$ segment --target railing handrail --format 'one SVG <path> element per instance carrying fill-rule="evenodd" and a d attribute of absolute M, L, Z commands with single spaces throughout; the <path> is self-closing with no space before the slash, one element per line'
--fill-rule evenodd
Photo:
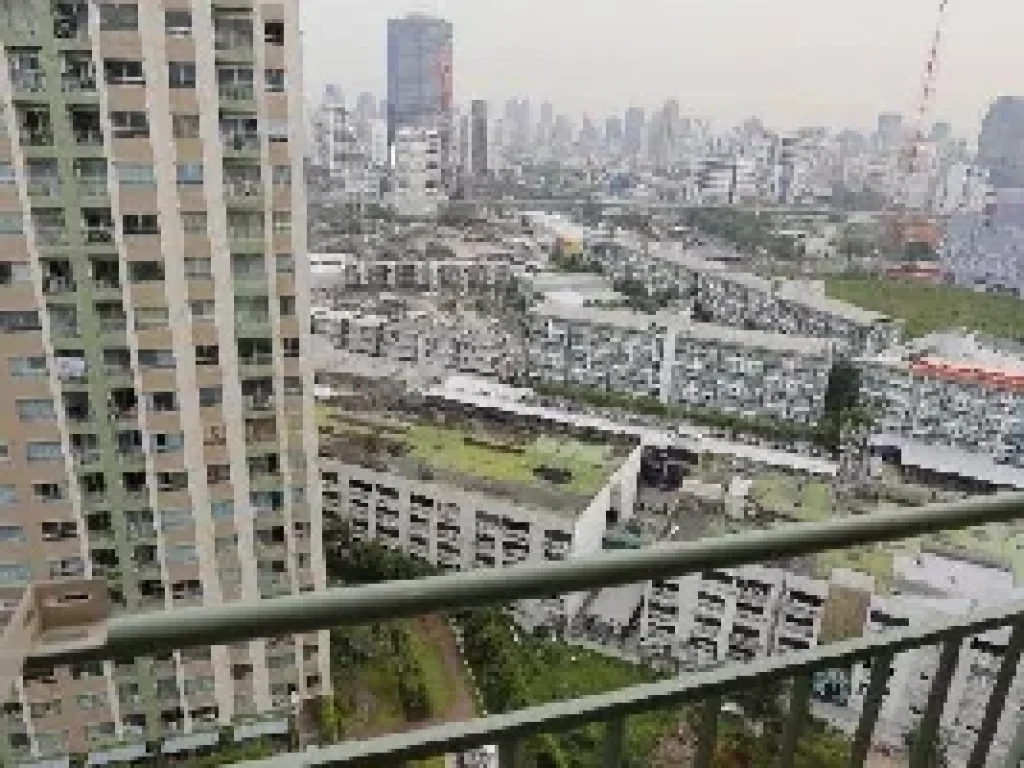
<path fill-rule="evenodd" d="M 191 646 L 220 644 L 268 636 L 423 615 L 435 611 L 446 611 L 653 580 L 879 542 L 897 540 L 943 530 L 960 529 L 1024 517 L 1024 493 L 1009 493 L 911 509 L 842 518 L 823 523 L 803 523 L 691 542 L 661 544 L 640 550 L 615 552 L 539 564 L 525 563 L 512 568 L 491 569 L 302 594 L 273 599 L 197 607 L 166 612 L 120 616 L 108 620 L 102 642 L 56 644 L 39 649 L 29 662 L 46 665 L 157 654 Z"/>
<path fill-rule="evenodd" d="M 333 745 L 263 759 L 236 763 L 237 768 L 292 768 L 330 764 L 350 766 L 379 765 L 382 757 L 394 762 L 470 750 L 482 746 L 543 733 L 559 732 L 594 722 L 605 722 L 658 709 L 669 708 L 750 689 L 754 683 L 781 682 L 825 669 L 848 667 L 854 663 L 963 638 L 1020 622 L 1024 617 L 1024 601 L 980 611 L 975 614 L 828 644 L 805 650 L 764 657 L 739 664 L 729 664 L 661 682 L 641 684 L 606 693 L 589 695 L 461 722 L 454 722 L 363 740 L 351 740 Z"/>

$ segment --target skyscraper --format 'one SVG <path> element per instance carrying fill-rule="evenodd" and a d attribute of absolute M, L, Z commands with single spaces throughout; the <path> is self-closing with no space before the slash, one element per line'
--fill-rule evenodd
<path fill-rule="evenodd" d="M 453 28 L 448 21 L 422 14 L 410 14 L 403 18 L 388 20 L 387 55 L 387 72 L 388 128 L 389 142 L 393 142 L 397 127 L 413 127 L 434 129 L 450 134 L 453 103 Z"/>
<path fill-rule="evenodd" d="M 898 113 L 881 113 L 877 119 L 876 143 L 878 148 L 885 151 L 899 148 L 903 138 L 903 116 Z"/>
<path fill-rule="evenodd" d="M 1024 98 L 1007 96 L 1002 96 L 992 104 L 983 122 L 979 141 L 978 160 L 980 165 L 989 170 L 991 183 L 997 188 L 1024 188 Z"/>
<path fill-rule="evenodd" d="M 488 171 L 488 137 L 489 131 L 487 102 L 483 100 L 473 100 L 471 104 L 471 154 L 472 174 L 477 177 L 485 176 Z"/>
<path fill-rule="evenodd" d="M 0 585 L 84 577 L 106 579 L 116 611 L 130 612 L 246 600 L 325 587 L 310 344 L 303 153 L 301 57 L 297 0 L 221 4 L 197 0 L 189 4 L 6 3 L 0 9 L 1 92 L 11 100 L 0 118 L 0 241 L 0 545 Z M 48 707 L 13 705 L 5 711 L 25 716 L 0 747 L 0 764 L 96 750 L 105 742 L 164 742 L 260 711 L 290 708 L 290 693 L 317 694 L 329 687 L 327 632 L 170 654 L 138 663 L 89 665 L 18 683 L 19 702 L 50 700 Z"/>
<path fill-rule="evenodd" d="M 644 135 L 646 126 L 645 113 L 642 108 L 632 107 L 625 112 L 624 131 L 624 135 L 623 142 L 625 151 L 631 153 L 636 154 L 640 152 L 643 146 Z"/>

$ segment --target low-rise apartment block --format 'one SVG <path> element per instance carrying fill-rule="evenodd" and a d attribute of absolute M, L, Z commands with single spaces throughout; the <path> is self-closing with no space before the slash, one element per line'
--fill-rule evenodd
<path fill-rule="evenodd" d="M 530 560 L 557 560 L 600 551 L 608 522 L 632 516 L 642 450 L 630 441 L 594 442 L 474 421 L 460 428 L 432 422 L 371 419 L 336 412 L 323 426 L 321 478 L 326 516 L 336 523 L 347 525 L 353 540 L 372 540 L 403 551 L 450 572 L 482 567 L 505 568 Z M 573 614 L 583 596 L 564 596 L 558 603 L 559 615 Z"/>
<path fill-rule="evenodd" d="M 675 243 L 641 247 L 637 243 L 624 240 L 598 240 L 591 245 L 591 252 L 604 271 L 614 278 L 640 281 L 653 293 L 673 292 L 680 297 L 691 297 L 695 319 L 738 328 L 761 330 L 790 335 L 834 339 L 842 352 L 875 353 L 886 349 L 902 339 L 902 325 L 883 314 L 862 309 L 827 296 L 821 283 L 767 278 L 731 269 L 715 259 L 723 255 L 717 246 L 686 249 Z"/>
<path fill-rule="evenodd" d="M 641 645 L 649 652 L 678 660 L 694 669 L 728 661 L 742 662 L 772 654 L 813 647 L 819 640 L 825 603 L 828 598 L 828 583 L 762 566 L 748 566 L 738 569 L 718 570 L 647 583 L 640 626 Z"/>
<path fill-rule="evenodd" d="M 879 415 L 874 427 L 882 443 L 899 449 L 901 444 L 924 446 L 939 450 L 952 449 L 962 454 L 976 456 L 996 464 L 1024 468 L 1024 354 L 1009 343 L 989 341 L 979 337 L 950 334 L 936 334 L 891 351 L 887 354 L 861 360 L 863 395 Z"/>
<path fill-rule="evenodd" d="M 529 325 L 526 351 L 528 376 L 535 381 L 657 398 L 668 404 L 708 408 L 751 417 L 772 417 L 812 424 L 821 416 L 832 363 L 832 342 L 826 339 L 808 338 L 697 323 L 666 313 L 647 315 L 621 310 L 607 310 L 548 302 L 533 311 Z"/>

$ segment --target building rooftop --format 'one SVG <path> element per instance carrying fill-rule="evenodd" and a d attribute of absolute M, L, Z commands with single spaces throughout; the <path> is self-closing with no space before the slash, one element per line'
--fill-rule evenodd
<path fill-rule="evenodd" d="M 452 485 L 469 492 L 506 498 L 518 504 L 575 514 L 583 510 L 590 501 L 609 481 L 626 457 L 626 450 L 619 446 L 583 442 L 566 436 L 538 435 L 531 432 L 485 424 L 479 421 L 459 427 L 443 426 L 423 421 L 404 421 L 372 415 L 345 413 L 335 410 L 329 421 L 334 439 L 328 454 L 340 460 L 385 470 L 424 481 Z"/>
<path fill-rule="evenodd" d="M 570 425 L 575 428 L 610 435 L 627 435 L 647 445 L 674 446 L 695 452 L 729 456 L 767 466 L 783 467 L 791 471 L 823 476 L 835 476 L 838 466 L 830 460 L 712 437 L 698 427 L 680 424 L 671 431 L 631 421 L 626 415 L 619 421 L 592 413 L 584 413 L 541 404 L 533 391 L 525 388 L 513 388 L 498 383 L 466 376 L 446 377 L 442 384 L 424 390 L 425 397 L 462 404 L 468 408 L 486 412 L 491 411 L 544 422 Z"/>

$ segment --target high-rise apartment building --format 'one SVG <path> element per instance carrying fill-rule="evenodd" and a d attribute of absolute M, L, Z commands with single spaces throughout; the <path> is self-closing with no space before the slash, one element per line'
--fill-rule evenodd
<path fill-rule="evenodd" d="M 325 586 L 310 343 L 303 158 L 302 81 L 297 0 L 121 2 L 24 0 L 0 6 L 0 344 L 0 587 L 17 587 L 33 580 L 103 578 L 117 612 L 173 609 L 315 590 Z M 0 765 L 76 752 L 100 759 L 114 747 L 131 750 L 158 741 L 166 754 L 217 738 L 216 727 L 272 709 L 287 712 L 292 694 L 319 694 L 329 685 L 327 632 L 187 651 L 129 663 L 87 664 L 21 679 L 5 713 Z"/>
<path fill-rule="evenodd" d="M 471 138 L 470 145 L 471 166 L 473 175 L 477 177 L 485 176 L 488 171 L 488 133 L 489 129 L 488 118 L 488 106 L 485 100 L 473 100 L 471 104 L 470 127 Z"/>
<path fill-rule="evenodd" d="M 990 172 L 991 183 L 997 188 L 1024 188 L 1024 98 L 1007 96 L 1002 96 L 992 104 L 983 122 L 979 139 L 978 158 L 979 164 Z"/>
<path fill-rule="evenodd" d="M 641 108 L 631 107 L 625 113 L 623 142 L 625 151 L 629 153 L 636 154 L 640 152 L 644 144 L 644 134 L 646 127 L 645 111 Z"/>
<path fill-rule="evenodd" d="M 450 134 L 453 105 L 453 31 L 451 22 L 423 14 L 410 14 L 402 18 L 390 19 L 388 23 L 387 48 L 387 112 L 389 144 L 393 143 L 397 129 L 402 127 L 425 128 Z"/>

